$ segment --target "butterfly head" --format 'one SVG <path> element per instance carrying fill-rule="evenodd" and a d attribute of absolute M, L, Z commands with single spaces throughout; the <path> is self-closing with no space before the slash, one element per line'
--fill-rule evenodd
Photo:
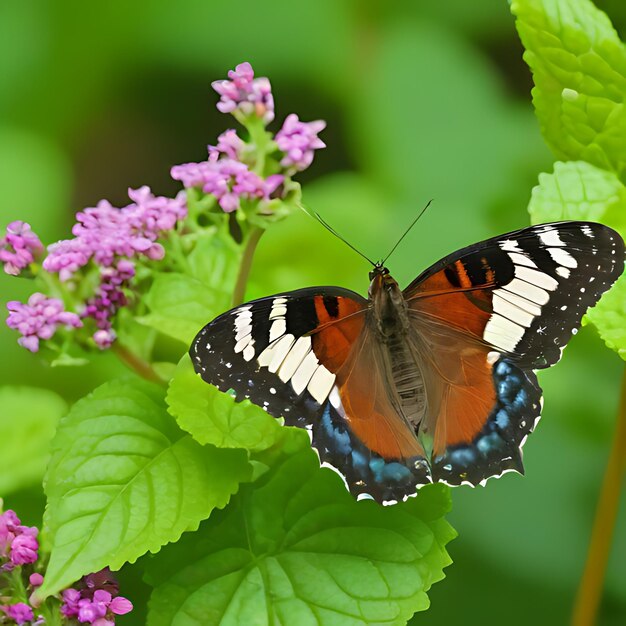
<path fill-rule="evenodd" d="M 390 275 L 389 270 L 380 262 L 375 264 L 369 275 L 370 276 L 369 297 L 375 320 L 382 337 L 393 335 L 406 325 L 406 317 L 403 313 L 406 306 L 403 299 L 402 293 L 396 280 Z"/>
<path fill-rule="evenodd" d="M 385 266 L 384 268 L 383 262 L 379 261 L 373 265 L 373 269 L 369 273 L 369 277 L 370 281 L 374 281 L 378 276 L 383 277 L 389 275 L 389 271 Z"/>

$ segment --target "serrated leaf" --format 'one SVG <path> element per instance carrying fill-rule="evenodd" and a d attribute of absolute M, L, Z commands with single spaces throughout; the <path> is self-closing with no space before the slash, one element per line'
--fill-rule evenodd
<path fill-rule="evenodd" d="M 213 318 L 230 306 L 231 297 L 239 266 L 240 256 L 240 248 L 226 235 L 211 230 L 199 237 L 193 250 L 187 258 L 187 273 L 157 273 L 151 286 L 144 299 L 150 312 L 136 320 L 164 334 L 189 344 L 200 329 Z"/>
<path fill-rule="evenodd" d="M 626 189 L 614 173 L 600 169 L 583 161 L 577 162 L 555 162 L 553 173 L 540 173 L 539 178 L 539 185 L 533 188 L 528 210 L 533 224 L 563 220 L 574 220 L 605 221 L 608 208 L 615 207 L 626 212 Z"/>
<path fill-rule="evenodd" d="M 40 483 L 44 475 L 50 452 L 50 443 L 54 435 L 57 423 L 67 409 L 65 401 L 55 393 L 44 389 L 29 387 L 0 387 L 0 496 L 5 496 L 21 488 Z"/>
<path fill-rule="evenodd" d="M 179 363 L 174 376 L 170 383 L 166 399 L 169 411 L 176 419 L 180 427 L 190 433 L 198 443 L 228 448 L 244 448 L 250 450 L 262 450 L 273 445 L 281 435 L 281 428 L 277 420 L 249 401 L 235 402 L 233 397 L 206 383 L 195 373 L 189 356 L 185 355 Z"/>
<path fill-rule="evenodd" d="M 588 0 L 515 0 L 511 5 L 520 37 L 525 48 L 524 58 L 530 67 L 534 78 L 533 101 L 544 137 L 559 159 L 567 160 L 584 160 L 599 167 L 615 171 L 623 180 L 626 173 L 626 111 L 624 100 L 626 92 L 626 48 L 620 40 L 608 17 Z"/>
<path fill-rule="evenodd" d="M 414 612 L 428 608 L 427 591 L 433 583 L 443 578 L 443 568 L 451 562 L 444 547 L 456 534 L 443 518 L 450 506 L 449 489 L 441 484 L 423 488 L 415 499 L 392 507 L 383 507 L 372 501 L 355 501 L 345 490 L 338 476 L 320 466 L 302 431 L 289 431 L 288 450 L 256 484 L 244 486 L 228 507 L 203 524 L 198 532 L 183 537 L 174 549 L 164 549 L 148 567 L 148 582 L 155 587 L 150 604 L 149 626 L 219 624 L 223 626 L 289 624 L 324 626 L 334 624 L 404 624 Z"/>
<path fill-rule="evenodd" d="M 48 502 L 45 520 L 52 547 L 44 584 L 37 592 L 41 598 L 57 592 L 87 573 L 99 570 L 106 566 L 117 570 L 126 562 L 132 562 L 147 551 L 156 552 L 164 544 L 177 540 L 184 531 L 193 529 L 216 508 L 224 507 L 241 482 L 249 478 L 251 470 L 243 451 L 223 450 L 199 444 L 179 429 L 165 407 L 163 390 L 157 386 L 132 379 L 107 383 L 77 403 L 61 422 L 53 444 L 53 454 L 47 475 L 46 490 Z"/>
<path fill-rule="evenodd" d="M 614 173 L 602 170 L 584 162 L 556 162 L 553 174 L 539 174 L 539 185 L 534 188 L 529 206 L 532 223 L 539 223 L 560 220 L 587 220 L 603 222 L 615 229 L 626 239 L 626 189 Z M 589 310 L 583 319 L 583 324 L 593 323 L 606 345 L 626 360 L 626 278 L 624 274 L 607 293 L 603 295 L 597 305 Z"/>

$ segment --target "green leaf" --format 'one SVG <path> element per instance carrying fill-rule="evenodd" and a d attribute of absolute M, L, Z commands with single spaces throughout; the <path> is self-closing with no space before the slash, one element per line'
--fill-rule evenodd
<path fill-rule="evenodd" d="M 623 180 L 626 173 L 626 109 L 624 102 L 626 91 L 626 49 L 606 15 L 595 7 L 590 0 L 515 0 L 510 7 L 517 19 L 517 28 L 525 50 L 524 58 L 532 70 L 534 79 L 533 100 L 544 137 L 559 159 L 566 160 L 584 160 L 605 169 L 614 170 Z"/>
<path fill-rule="evenodd" d="M 238 488 L 240 482 L 249 478 L 251 469 L 243 452 L 202 446 L 180 430 L 166 410 L 162 388 L 132 379 L 107 383 L 77 403 L 60 423 L 47 476 L 46 492 L 48 499 L 45 523 L 50 534 L 52 549 L 44 584 L 37 593 L 42 598 L 57 592 L 85 574 L 108 566 L 117 570 L 126 562 L 132 562 L 147 551 L 156 552 L 164 544 L 177 540 L 184 531 L 195 529 L 216 508 L 223 507 Z"/>
<path fill-rule="evenodd" d="M 200 329 L 213 318 L 230 306 L 230 300 L 239 266 L 240 248 L 226 235 L 213 230 L 204 234 L 197 239 L 194 249 L 186 259 L 186 273 L 157 273 L 153 282 L 144 300 L 150 311 L 147 315 L 140 317 L 138 321 L 182 342 L 189 344 Z"/>
<path fill-rule="evenodd" d="M 528 209 L 533 224 L 563 220 L 576 220 L 605 221 L 608 208 L 613 206 L 626 212 L 626 189 L 614 173 L 593 166 L 585 162 L 555 162 L 553 174 L 540 173 L 538 186 L 534 187 Z"/>
<path fill-rule="evenodd" d="M 148 620 L 149 626 L 219 624 L 226 626 L 248 624 L 263 626 L 272 624 L 325 625 L 404 624 L 414 612 L 428 608 L 427 590 L 444 576 L 442 569 L 451 562 L 444 547 L 456 534 L 443 518 L 450 506 L 449 489 L 441 484 L 422 488 L 416 498 L 392 507 L 383 507 L 373 501 L 356 501 L 345 490 L 338 476 L 327 469 L 321 469 L 304 433 L 293 430 L 280 459 L 254 484 L 245 485 L 227 508 L 202 525 L 198 532 L 183 537 L 174 549 L 165 549 L 148 567 L 148 582 L 154 587 Z"/>
<path fill-rule="evenodd" d="M 145 301 L 151 312 L 139 318 L 139 322 L 158 330 L 162 333 L 188 344 L 199 330 L 219 312 L 226 307 L 226 300 L 224 294 L 220 294 L 209 289 L 200 281 L 190 276 L 180 273 L 162 273 L 156 275 L 154 281 L 145 297 Z"/>
<path fill-rule="evenodd" d="M 2 413 L 0 420 L 0 496 L 5 496 L 19 489 L 40 483 L 43 478 L 49 457 L 49 448 L 58 421 L 67 409 L 64 400 L 52 391 L 29 387 L 0 387 L 0 405 Z"/>
<path fill-rule="evenodd" d="M 170 383 L 166 399 L 170 412 L 176 419 L 180 427 L 190 433 L 198 443 L 228 448 L 244 448 L 250 450 L 261 450 L 272 446 L 281 435 L 281 426 L 277 420 L 249 401 L 235 402 L 233 397 L 204 382 L 195 372 L 188 354 L 184 356 L 179 363 L 174 376 Z"/>
<path fill-rule="evenodd" d="M 585 162 L 556 162 L 553 174 L 540 174 L 538 186 L 534 188 L 529 206 L 529 212 L 533 223 L 561 220 L 587 220 L 603 222 L 615 229 L 626 239 L 626 189 L 614 173 L 599 169 Z M 583 325 L 592 322 L 607 345 L 626 360 L 626 278 L 624 274 L 609 291 L 604 295 L 596 306 L 590 309 L 583 319 Z"/>

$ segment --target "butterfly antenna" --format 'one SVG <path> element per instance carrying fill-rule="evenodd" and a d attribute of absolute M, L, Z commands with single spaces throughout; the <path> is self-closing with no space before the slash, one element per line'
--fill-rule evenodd
<path fill-rule="evenodd" d="M 377 264 L 351 244 L 343 237 L 329 224 L 316 212 L 311 210 L 307 208 L 302 204 L 300 204 L 300 208 L 311 217 L 313 217 L 324 227 L 332 234 L 367 261 L 373 266 Z"/>
<path fill-rule="evenodd" d="M 421 211 L 406 230 L 387 255 L 382 262 L 383 266 L 387 260 L 393 253 L 406 236 L 411 230 L 432 203 L 432 198 Z"/>

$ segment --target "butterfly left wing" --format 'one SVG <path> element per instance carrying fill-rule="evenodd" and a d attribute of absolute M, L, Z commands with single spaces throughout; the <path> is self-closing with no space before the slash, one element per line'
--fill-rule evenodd
<path fill-rule="evenodd" d="M 521 447 L 539 419 L 541 392 L 533 370 L 548 367 L 557 362 L 566 343 L 578 329 L 582 316 L 621 275 L 624 264 L 624 244 L 618 233 L 600 224 L 580 222 L 562 222 L 534 226 L 473 245 L 444 258 L 420 275 L 404 292 L 415 329 L 418 359 L 429 364 L 429 371 L 435 372 L 427 390 L 429 409 L 422 427 L 431 441 L 433 479 L 455 484 L 466 482 L 476 484 L 508 470 L 522 471 Z"/>
<path fill-rule="evenodd" d="M 423 449 L 412 429 L 400 415 L 389 393 L 391 382 L 383 377 L 385 372 L 381 349 L 365 324 L 367 301 L 351 291 L 333 287 L 320 287 L 289 292 L 250 302 L 225 313 L 211 322 L 199 332 L 189 351 L 196 371 L 206 381 L 224 391 L 233 390 L 238 401 L 247 398 L 274 416 L 284 418 L 286 424 L 306 428 L 322 464 L 338 472 L 349 490 L 357 497 L 366 494 L 381 502 L 399 500 L 415 492 L 417 486 L 431 481 Z"/>

